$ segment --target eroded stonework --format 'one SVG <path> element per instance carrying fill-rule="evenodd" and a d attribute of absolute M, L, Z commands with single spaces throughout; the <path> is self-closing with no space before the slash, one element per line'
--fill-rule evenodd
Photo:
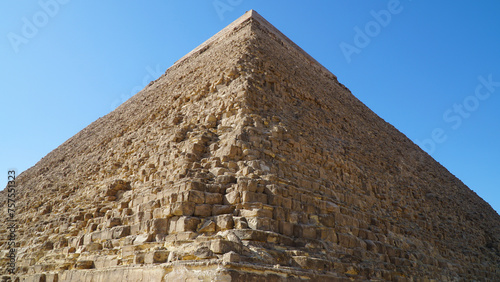
<path fill-rule="evenodd" d="M 250 11 L 169 68 L 164 75 L 112 112 L 88 126 L 18 177 L 18 280 L 25 281 L 270 281 L 297 281 L 390 280 L 405 281 L 500 280 L 500 217 L 490 206 L 395 128 L 381 119 L 358 100 L 334 76 L 256 13 Z M 2 270 L 7 262 L 6 235 L 2 235 Z M 6 191 L 0 193 L 2 207 L 6 200 Z M 1 220 L 7 211 L 1 209 Z"/>

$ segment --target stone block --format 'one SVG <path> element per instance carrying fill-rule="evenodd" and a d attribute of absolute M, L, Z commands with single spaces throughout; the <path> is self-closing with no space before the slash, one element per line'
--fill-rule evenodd
<path fill-rule="evenodd" d="M 136 223 L 138 224 L 134 224 L 130 226 L 130 232 L 133 236 L 134 235 L 141 233 L 141 223 Z"/>
<path fill-rule="evenodd" d="M 182 216 L 171 222 L 169 230 L 169 233 L 174 233 L 190 231 L 196 231 L 199 223 L 200 223 L 200 219 L 195 217 Z"/>
<path fill-rule="evenodd" d="M 216 230 L 218 231 L 232 229 L 234 225 L 233 216 L 229 214 L 225 214 L 223 215 L 219 215 L 214 217 L 214 220 L 216 224 Z"/>
<path fill-rule="evenodd" d="M 292 199 L 284 197 L 283 196 L 282 203 L 282 207 L 286 209 L 291 210 L 292 208 Z"/>
<path fill-rule="evenodd" d="M 216 183 L 223 184 L 227 184 L 236 183 L 236 177 L 232 175 L 221 175 L 216 177 Z"/>
<path fill-rule="evenodd" d="M 163 218 L 171 216 L 170 207 L 170 205 L 167 205 L 162 207 L 156 208 L 153 211 L 153 218 Z"/>
<path fill-rule="evenodd" d="M 102 244 L 98 243 L 90 243 L 88 244 L 83 246 L 82 252 L 93 252 L 98 251 L 103 249 Z"/>
<path fill-rule="evenodd" d="M 92 234 L 86 234 L 84 235 L 83 244 L 86 245 L 87 245 L 91 243 L 92 241 Z"/>
<path fill-rule="evenodd" d="M 198 232 L 203 233 L 211 233 L 216 231 L 216 224 L 215 222 L 211 220 L 207 220 L 202 224 L 198 230 Z"/>
<path fill-rule="evenodd" d="M 256 209 L 248 210 L 242 209 L 244 210 L 240 210 L 240 216 L 247 217 L 264 217 L 273 218 L 273 214 L 272 210 L 266 209 Z"/>
<path fill-rule="evenodd" d="M 208 217 L 212 215 L 212 205 L 208 204 L 201 204 L 195 206 L 194 215 L 197 216 L 204 217 Z"/>
<path fill-rule="evenodd" d="M 238 191 L 234 191 L 227 193 L 224 197 L 224 204 L 229 205 L 231 205 L 236 204 L 240 202 L 240 192 Z"/>
<path fill-rule="evenodd" d="M 256 230 L 248 229 L 236 229 L 231 231 L 242 240 L 256 241 L 261 242 L 267 242 L 269 232 L 267 231 Z"/>
<path fill-rule="evenodd" d="M 144 259 L 144 263 L 147 264 L 158 263 L 162 263 L 167 262 L 168 257 L 170 253 L 169 251 L 165 250 L 155 250 L 145 254 Z"/>
<path fill-rule="evenodd" d="M 173 215 L 180 216 L 190 216 L 194 214 L 195 203 L 191 202 L 177 202 L 171 204 L 171 212 Z"/>
<path fill-rule="evenodd" d="M 193 254 L 195 260 L 208 259 L 216 257 L 212 251 L 207 247 L 202 247 L 196 249 Z"/>
<path fill-rule="evenodd" d="M 333 269 L 334 267 L 334 263 L 330 261 L 317 258 L 310 257 L 304 256 L 294 256 L 292 257 L 293 265 L 298 266 L 303 269 L 309 269 L 319 271 L 328 271 Z"/>
<path fill-rule="evenodd" d="M 115 226 L 121 225 L 122 224 L 121 222 L 121 218 L 115 217 L 111 218 L 109 218 L 106 222 L 105 226 L 107 227 L 105 228 L 111 228 Z"/>
<path fill-rule="evenodd" d="M 78 260 L 74 266 L 75 269 L 90 269 L 94 268 L 94 261 L 92 260 Z"/>
<path fill-rule="evenodd" d="M 132 245 L 126 245 L 128 246 L 123 246 L 121 249 L 121 257 L 123 258 L 127 258 L 127 257 L 135 255 L 135 249 L 136 247 Z"/>
<path fill-rule="evenodd" d="M 264 230 L 268 231 L 273 230 L 272 225 L 273 220 L 269 218 L 261 217 L 246 217 L 247 223 L 248 223 L 248 227 L 255 230 Z"/>
<path fill-rule="evenodd" d="M 243 203 L 248 202 L 258 202 L 262 203 L 267 204 L 267 195 L 262 193 L 258 193 L 246 191 L 243 191 L 242 194 L 242 201 Z"/>
<path fill-rule="evenodd" d="M 58 282 L 59 280 L 59 274 L 57 273 L 47 273 L 46 276 L 45 282 Z"/>
<path fill-rule="evenodd" d="M 145 233 L 147 234 L 143 234 L 137 235 L 133 242 L 134 245 L 140 245 L 147 242 L 151 242 L 152 241 L 154 237 L 153 234 Z"/>
<path fill-rule="evenodd" d="M 42 273 L 40 274 L 35 274 L 21 280 L 21 281 L 26 282 L 46 282 L 46 274 Z M 11 281 L 20 281 L 19 279 L 15 280 L 11 280 L 11 277 L 6 275 L 0 278 L 2 278 L 1 282 L 2 281 L 6 281 L 4 282 Z"/>
<path fill-rule="evenodd" d="M 233 251 L 233 252 L 237 252 L 240 250 L 241 246 L 240 246 L 236 243 L 226 240 L 221 239 L 211 240 L 210 249 L 211 251 L 216 254 L 224 254 Z"/>
<path fill-rule="evenodd" d="M 331 214 L 323 214 L 318 216 L 319 222 L 323 225 L 327 227 L 334 227 L 335 225 L 335 216 Z"/>
<path fill-rule="evenodd" d="M 289 236 L 293 236 L 293 228 L 294 228 L 292 223 L 285 221 L 279 221 L 279 232 L 284 235 Z"/>
<path fill-rule="evenodd" d="M 231 251 L 229 252 L 224 254 L 223 257 L 223 262 L 228 263 L 235 263 L 240 262 L 240 255 L 233 251 Z"/>
<path fill-rule="evenodd" d="M 136 253 L 134 257 L 134 263 L 137 264 L 144 264 L 145 253 Z"/>
<path fill-rule="evenodd" d="M 184 200 L 188 200 L 186 201 L 191 202 L 197 204 L 201 204 L 205 203 L 205 193 L 202 191 L 193 190 L 191 191 L 187 191 L 187 199 Z"/>
<path fill-rule="evenodd" d="M 303 238 L 310 239 L 316 239 L 317 232 L 316 231 L 316 226 L 303 225 L 302 228 L 302 234 Z"/>
<path fill-rule="evenodd" d="M 352 248 L 356 247 L 356 237 L 353 236 L 349 234 L 342 233 L 338 233 L 337 235 L 339 243 L 342 247 L 348 248 Z"/>
<path fill-rule="evenodd" d="M 107 257 L 99 257 L 94 261 L 94 265 L 96 269 L 100 269 L 104 268 L 113 267 L 117 266 L 119 262 L 119 259 L 110 259 Z"/>
<path fill-rule="evenodd" d="M 118 239 L 127 236 L 131 234 L 131 227 L 129 226 L 116 226 L 118 227 L 114 227 L 110 230 L 112 234 L 111 237 L 113 239 Z"/>
<path fill-rule="evenodd" d="M 246 220 L 246 218 L 242 217 L 233 217 L 234 224 L 234 228 L 237 229 L 246 229 L 248 228 L 248 224 Z"/>
<path fill-rule="evenodd" d="M 156 219 L 152 219 L 148 221 L 149 225 L 150 225 L 149 232 L 154 235 L 161 234 L 166 234 L 168 230 L 169 220 L 164 218 L 160 218 Z"/>
<path fill-rule="evenodd" d="M 235 206 L 231 205 L 213 205 L 212 208 L 212 215 L 216 215 L 227 214 L 233 214 L 234 210 L 235 210 Z"/>
<path fill-rule="evenodd" d="M 191 182 L 186 183 L 186 185 L 185 189 L 188 190 L 205 191 L 206 189 L 206 184 L 197 181 L 193 181 Z"/>
<path fill-rule="evenodd" d="M 223 198 L 224 198 L 222 194 L 218 193 L 212 193 L 206 192 L 205 195 L 205 203 L 208 204 L 213 204 L 211 205 L 218 204 L 222 204 L 223 202 Z"/>

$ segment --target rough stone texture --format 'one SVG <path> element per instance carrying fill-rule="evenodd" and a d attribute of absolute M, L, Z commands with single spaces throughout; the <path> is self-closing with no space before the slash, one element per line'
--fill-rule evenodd
<path fill-rule="evenodd" d="M 250 11 L 177 62 L 161 77 L 115 110 L 78 133 L 18 177 L 18 278 L 22 281 L 196 281 L 300 281 L 386 280 L 409 281 L 500 280 L 500 217 L 490 206 L 396 129 L 381 119 L 358 100 L 328 71 L 257 14 Z M 1 229 L 1 262 L 3 271 L 7 258 L 6 229 Z M 0 195 L 0 206 L 5 206 L 6 194 L 4 190 Z M 0 219 L 6 220 L 6 210 L 2 209 Z"/>

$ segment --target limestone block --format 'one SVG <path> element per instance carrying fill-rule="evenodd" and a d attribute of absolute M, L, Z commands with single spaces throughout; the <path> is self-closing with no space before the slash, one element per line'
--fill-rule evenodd
<path fill-rule="evenodd" d="M 235 210 L 235 206 L 231 205 L 213 205 L 212 208 L 212 215 L 216 215 L 227 214 L 233 214 L 234 210 Z"/>
<path fill-rule="evenodd" d="M 316 239 L 317 231 L 315 226 L 302 225 L 302 234 L 303 238 L 310 239 Z"/>
<path fill-rule="evenodd" d="M 318 216 L 319 222 L 323 225 L 329 227 L 334 227 L 335 225 L 335 216 L 332 214 L 323 214 Z"/>
<path fill-rule="evenodd" d="M 240 255 L 233 251 L 231 251 L 229 252 L 224 254 L 223 257 L 223 262 L 228 263 L 235 263 L 240 262 Z"/>
<path fill-rule="evenodd" d="M 232 205 L 240 202 L 240 192 L 238 191 L 234 191 L 227 193 L 224 197 L 224 204 L 227 205 Z"/>
<path fill-rule="evenodd" d="M 144 224 L 138 223 L 136 224 L 130 225 L 130 232 L 132 235 L 136 235 L 140 233 L 141 233 L 141 226 Z"/>
<path fill-rule="evenodd" d="M 290 198 L 283 197 L 282 202 L 282 207 L 286 209 L 291 210 L 292 208 L 292 199 Z"/>
<path fill-rule="evenodd" d="M 211 220 L 207 220 L 202 224 L 198 230 L 198 232 L 203 233 L 208 233 L 215 232 L 216 230 L 216 224 L 215 222 Z"/>
<path fill-rule="evenodd" d="M 46 275 L 45 282 L 57 282 L 59 281 L 59 277 L 58 273 L 46 273 Z"/>
<path fill-rule="evenodd" d="M 193 202 L 191 203 L 201 204 L 205 203 L 205 192 L 201 191 L 193 190 L 191 191 L 187 191 L 186 194 L 187 195 L 187 199 L 184 199 L 184 201 Z"/>
<path fill-rule="evenodd" d="M 254 209 L 248 210 L 244 209 L 240 210 L 240 216 L 247 217 L 245 218 L 252 217 L 264 217 L 273 218 L 273 212 L 272 210 L 261 208 L 263 209 Z"/>
<path fill-rule="evenodd" d="M 205 203 L 208 204 L 214 205 L 215 204 L 222 204 L 223 202 L 223 195 L 219 193 L 213 193 L 205 192 Z"/>
<path fill-rule="evenodd" d="M 86 245 L 85 244 L 82 250 L 82 252 L 93 252 L 98 251 L 103 249 L 102 244 L 98 243 L 90 243 Z"/>
<path fill-rule="evenodd" d="M 246 217 L 247 223 L 248 223 L 248 227 L 255 230 L 264 230 L 268 231 L 273 230 L 279 230 L 274 225 L 276 222 L 270 218 L 260 217 Z"/>
<path fill-rule="evenodd" d="M 169 220 L 164 218 L 159 218 L 157 219 L 152 219 L 148 221 L 149 227 L 150 225 L 149 232 L 154 235 L 161 234 L 166 234 L 168 230 Z"/>
<path fill-rule="evenodd" d="M 146 253 L 144 257 L 144 263 L 147 264 L 158 263 L 162 263 L 166 262 L 169 256 L 170 252 L 166 250 L 154 250 L 154 251 Z"/>
<path fill-rule="evenodd" d="M 242 194 L 242 201 L 243 203 L 248 202 L 258 202 L 262 203 L 267 204 L 267 196 L 266 194 L 250 192 L 248 191 L 243 191 Z"/>
<path fill-rule="evenodd" d="M 144 264 L 145 254 L 144 252 L 139 252 L 141 253 L 136 253 L 134 257 L 134 264 Z"/>
<path fill-rule="evenodd" d="M 236 182 L 236 177 L 232 175 L 221 175 L 216 177 L 216 183 L 225 184 L 237 183 Z"/>
<path fill-rule="evenodd" d="M 225 214 L 223 215 L 219 215 L 214 217 L 214 220 L 216 224 L 216 230 L 219 231 L 223 230 L 232 229 L 234 225 L 233 216 L 229 214 Z"/>
<path fill-rule="evenodd" d="M 292 223 L 285 221 L 281 220 L 280 222 L 279 220 L 279 232 L 284 235 L 289 236 L 293 236 L 293 232 L 294 228 L 293 223 Z"/>
<path fill-rule="evenodd" d="M 216 257 L 212 251 L 207 247 L 199 247 L 201 248 L 197 248 L 193 254 L 195 260 L 206 259 L 208 259 Z"/>
<path fill-rule="evenodd" d="M 188 190 L 205 191 L 206 189 L 206 184 L 198 181 L 193 181 L 186 183 L 185 189 Z"/>
<path fill-rule="evenodd" d="M 196 216 L 207 217 L 212 215 L 212 205 L 208 204 L 198 204 L 200 205 L 196 205 L 194 211 L 194 216 Z"/>
<path fill-rule="evenodd" d="M 123 258 L 127 258 L 127 257 L 135 255 L 136 246 L 130 245 L 126 245 L 121 248 L 121 257 Z"/>
<path fill-rule="evenodd" d="M 86 245 L 87 245 L 91 243 L 92 241 L 92 234 L 86 234 L 84 235 L 83 244 Z"/>
<path fill-rule="evenodd" d="M 106 228 L 109 228 L 123 224 L 122 223 L 120 218 L 114 217 L 116 218 L 109 218 L 106 222 Z"/>
<path fill-rule="evenodd" d="M 338 240 L 337 235 L 334 229 L 332 228 L 322 228 L 320 232 L 321 239 L 327 241 L 335 243 L 338 243 Z"/>
<path fill-rule="evenodd" d="M 74 266 L 75 269 L 90 269 L 94 268 L 94 261 L 92 260 L 78 260 Z"/>
<path fill-rule="evenodd" d="M 195 203 L 193 202 L 177 202 L 171 204 L 171 212 L 173 215 L 180 216 L 190 216 L 194 214 Z"/>
<path fill-rule="evenodd" d="M 27 277 L 20 281 L 26 282 L 46 282 L 46 274 L 42 273 L 43 274 L 35 274 L 29 277 Z M 11 277 L 9 276 L 3 276 L 2 279 L 2 281 L 18 281 L 20 280 L 11 280 Z"/>
<path fill-rule="evenodd" d="M 328 271 L 334 268 L 334 264 L 333 262 L 317 258 L 304 256 L 293 256 L 292 259 L 294 263 L 294 265 L 301 267 L 303 269 L 312 269 L 322 271 Z"/>
<path fill-rule="evenodd" d="M 118 265 L 119 261 L 119 259 L 112 259 L 108 257 L 99 257 L 95 259 L 94 264 L 95 268 L 98 269 L 106 268 L 111 267 L 115 267 Z"/>
<path fill-rule="evenodd" d="M 175 233 L 189 231 L 193 231 L 193 232 L 197 230 L 197 227 L 200 222 L 200 219 L 195 217 L 182 216 L 174 220 L 172 220 L 170 224 L 169 233 Z"/>
<path fill-rule="evenodd" d="M 246 220 L 246 218 L 242 217 L 233 217 L 234 224 L 234 228 L 237 229 L 246 229 L 248 228 L 248 224 Z"/>
<path fill-rule="evenodd" d="M 134 245 L 140 245 L 146 242 L 151 242 L 153 240 L 154 236 L 152 234 L 146 233 L 147 234 L 143 234 L 137 235 L 133 242 Z"/>
<path fill-rule="evenodd" d="M 127 236 L 131 234 L 131 230 L 130 226 L 116 226 L 118 227 L 114 227 L 110 230 L 112 234 L 111 237 L 111 239 L 118 239 Z"/>
<path fill-rule="evenodd" d="M 349 234 L 342 233 L 338 233 L 337 235 L 339 243 L 339 245 L 340 245 L 346 248 L 352 248 L 356 247 L 356 237 L 353 236 Z"/>
<path fill-rule="evenodd" d="M 237 244 L 233 242 L 226 240 L 220 239 L 216 239 L 218 240 L 212 240 L 210 245 L 210 249 L 213 253 L 218 254 L 223 254 L 227 253 L 231 251 L 237 252 L 239 251 L 241 247 Z"/>

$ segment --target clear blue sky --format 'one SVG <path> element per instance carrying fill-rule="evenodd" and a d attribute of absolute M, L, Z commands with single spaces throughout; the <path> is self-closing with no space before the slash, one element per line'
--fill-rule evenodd
<path fill-rule="evenodd" d="M 207 0 L 189 1 L 116 1 L 26 0 L 0 2 L 0 93 L 1 97 L 0 170 L 7 182 L 7 170 L 14 168 L 20 173 L 33 165 L 48 153 L 96 119 L 105 115 L 161 74 L 178 59 L 250 9 L 254 9 L 325 66 L 363 102 L 375 112 L 429 152 L 437 160 L 500 212 L 500 73 L 500 1 L 420 1 L 416 0 L 384 1 L 294 1 Z"/>

